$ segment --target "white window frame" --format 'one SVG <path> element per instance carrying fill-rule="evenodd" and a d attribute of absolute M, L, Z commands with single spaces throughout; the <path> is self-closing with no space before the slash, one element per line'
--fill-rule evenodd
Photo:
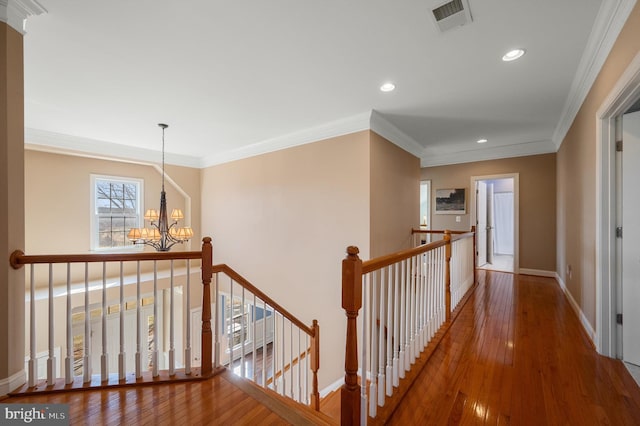
<path fill-rule="evenodd" d="M 99 216 L 96 203 L 96 184 L 98 180 L 104 181 L 128 183 L 135 183 L 138 187 L 136 201 L 137 219 L 135 227 L 139 227 L 142 222 L 142 204 L 144 189 L 144 179 L 127 177 L 92 174 L 90 176 L 91 193 L 90 202 L 91 228 L 90 232 L 91 238 L 91 251 L 137 251 L 142 250 L 142 245 L 129 245 L 122 247 L 99 247 Z"/>

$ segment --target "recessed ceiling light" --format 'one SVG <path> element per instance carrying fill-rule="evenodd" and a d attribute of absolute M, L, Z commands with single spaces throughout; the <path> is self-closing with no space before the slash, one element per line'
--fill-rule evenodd
<path fill-rule="evenodd" d="M 384 83 L 380 88 L 381 91 L 384 92 L 390 92 L 394 90 L 396 85 L 390 82 L 386 82 L 388 83 Z"/>
<path fill-rule="evenodd" d="M 484 138 L 477 140 L 477 143 L 484 143 L 488 142 L 488 139 Z"/>
<path fill-rule="evenodd" d="M 502 60 L 506 62 L 513 61 L 520 58 L 521 57 L 525 54 L 525 50 L 523 49 L 513 49 L 505 54 L 502 58 Z"/>

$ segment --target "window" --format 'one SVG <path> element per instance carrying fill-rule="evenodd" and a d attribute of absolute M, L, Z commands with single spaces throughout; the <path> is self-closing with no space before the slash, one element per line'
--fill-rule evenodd
<path fill-rule="evenodd" d="M 142 181 L 138 179 L 92 175 L 92 248 L 98 250 L 123 248 L 134 246 L 127 238 L 129 230 L 137 227 L 140 222 L 140 202 L 142 194 Z"/>

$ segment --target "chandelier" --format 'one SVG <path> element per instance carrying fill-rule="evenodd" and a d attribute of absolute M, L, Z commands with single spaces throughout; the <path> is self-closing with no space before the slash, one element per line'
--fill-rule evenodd
<path fill-rule="evenodd" d="M 172 246 L 178 243 L 183 243 L 189 240 L 193 235 L 192 227 L 179 227 L 177 222 L 185 217 L 181 209 L 173 209 L 171 215 L 172 223 L 168 222 L 167 212 L 165 186 L 165 164 L 164 133 L 168 125 L 161 123 L 157 125 L 162 128 L 162 188 L 160 200 L 160 210 L 149 209 L 145 212 L 144 219 L 150 223 L 150 227 L 138 228 L 131 228 L 128 234 L 128 239 L 134 244 L 142 244 L 152 246 L 158 251 L 164 252 L 170 250 Z"/>

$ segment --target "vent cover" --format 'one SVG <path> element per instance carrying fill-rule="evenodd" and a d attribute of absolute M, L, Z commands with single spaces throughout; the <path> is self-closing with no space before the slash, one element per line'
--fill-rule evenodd
<path fill-rule="evenodd" d="M 468 0 L 452 0 L 436 7 L 431 10 L 433 18 L 437 28 L 440 32 L 444 32 L 453 28 L 471 23 L 472 19 L 468 3 Z"/>

